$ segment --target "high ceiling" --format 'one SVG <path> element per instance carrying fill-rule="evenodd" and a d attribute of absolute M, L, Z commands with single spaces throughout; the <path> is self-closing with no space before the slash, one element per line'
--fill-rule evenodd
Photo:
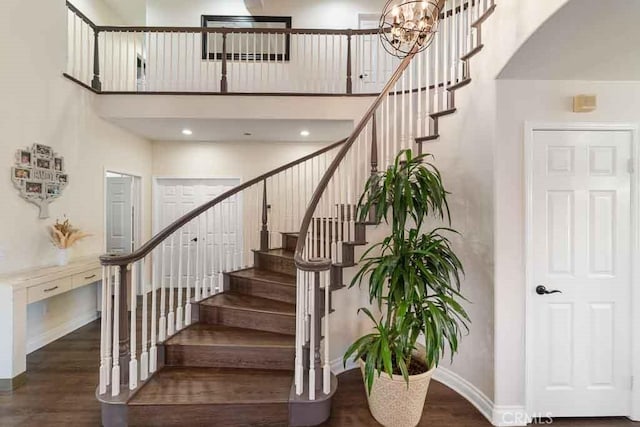
<path fill-rule="evenodd" d="M 627 81 L 640 80 L 640 55 L 637 44 L 640 39 L 640 26 L 637 21 L 640 16 L 640 0 L 571 0 L 553 16 L 527 41 L 506 66 L 499 78 L 506 79 L 541 80 L 580 80 Z"/>
<path fill-rule="evenodd" d="M 110 119 L 113 123 L 139 136 L 154 141 L 196 141 L 227 142 L 250 141 L 273 142 L 302 142 L 306 141 L 325 142 L 333 142 L 347 137 L 353 129 L 353 122 L 346 120 L 268 120 L 246 119 L 193 119 L 153 118 L 135 118 L 131 119 L 121 118 L 119 119 Z M 194 134 L 187 136 L 182 134 L 182 129 L 189 129 Z M 309 136 L 302 136 L 301 131 L 309 131 Z"/>

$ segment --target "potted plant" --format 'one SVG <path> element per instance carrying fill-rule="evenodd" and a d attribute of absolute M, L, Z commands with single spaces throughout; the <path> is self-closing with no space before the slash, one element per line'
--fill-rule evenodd
<path fill-rule="evenodd" d="M 367 308 L 360 308 L 373 322 L 374 331 L 356 340 L 348 349 L 344 357 L 344 364 L 352 357 L 360 362 L 371 412 L 377 421 L 386 426 L 400 427 L 417 425 L 421 417 L 431 376 L 448 347 L 452 358 L 456 352 L 463 329 L 468 331 L 469 318 L 461 303 L 464 299 L 460 292 L 460 276 L 464 273 L 462 265 L 444 234 L 457 232 L 449 228 L 437 228 L 426 232 L 422 231 L 428 218 L 451 223 L 446 192 L 439 172 L 433 164 L 428 162 L 430 154 L 414 156 L 410 149 L 401 152 L 387 170 L 370 177 L 358 205 L 358 214 L 361 221 L 368 220 L 372 214 L 376 222 L 385 221 L 390 227 L 390 235 L 367 251 L 361 259 L 361 266 L 351 283 L 351 287 L 367 282 L 370 302 L 381 312 L 379 319 Z M 425 346 L 418 346 L 418 338 L 424 336 Z"/>

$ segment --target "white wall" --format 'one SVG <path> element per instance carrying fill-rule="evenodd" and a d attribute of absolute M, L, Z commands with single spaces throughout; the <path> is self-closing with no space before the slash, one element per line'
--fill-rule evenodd
<path fill-rule="evenodd" d="M 323 142 L 285 143 L 252 141 L 230 142 L 157 142 L 153 142 L 153 176 L 157 177 L 202 178 L 241 178 L 242 182 L 249 180 L 289 162 L 295 160 L 320 149 L 329 143 Z"/>
<path fill-rule="evenodd" d="M 0 126 L 3 130 L 3 141 L 0 145 L 0 155 L 6 169 L 6 178 L 0 181 L 0 193 L 3 205 L 0 215 L 0 273 L 51 264 L 55 261 L 55 249 L 48 239 L 47 228 L 57 218 L 66 214 L 76 226 L 93 235 L 72 248 L 72 258 L 103 252 L 104 199 L 103 182 L 104 169 L 134 172 L 142 175 L 144 180 L 144 201 L 147 219 L 150 202 L 151 145 L 146 141 L 133 136 L 103 121 L 92 112 L 93 95 L 62 77 L 66 62 L 67 29 L 65 4 L 63 0 L 28 2 L 17 0 L 3 1 L 0 17 L 0 37 L 4 61 L 0 71 Z M 22 200 L 9 179 L 9 168 L 13 163 L 16 150 L 30 146 L 35 142 L 51 145 L 65 160 L 65 165 L 70 181 L 62 196 L 50 206 L 51 219 L 39 220 L 37 207 Z M 32 339 L 95 310 L 95 289 L 72 292 L 29 307 L 28 320 L 28 335 Z M 92 17 L 100 21 L 98 14 Z M 149 236 L 148 228 L 143 235 Z"/>
<path fill-rule="evenodd" d="M 201 26 L 201 15 L 256 15 L 279 16 L 291 16 L 293 28 L 331 28 L 335 29 L 358 28 L 358 13 L 382 13 L 386 0 L 303 0 L 264 0 L 264 7 L 248 9 L 244 0 L 192 0 L 188 2 L 181 2 L 173 0 L 147 0 L 147 26 Z"/>
<path fill-rule="evenodd" d="M 553 122 L 561 123 L 574 122 L 640 123 L 640 82 L 535 81 L 499 80 L 498 85 L 498 124 L 496 138 L 496 190 L 495 194 L 496 210 L 496 223 L 503 225 L 496 229 L 497 250 L 500 260 L 500 274 L 497 278 L 497 309 L 499 316 L 500 351 L 501 355 L 500 373 L 509 379 L 508 390 L 503 399 L 506 405 L 524 405 L 525 346 L 523 333 L 525 326 L 525 305 L 524 178 L 524 121 Z M 592 113 L 578 114 L 572 112 L 572 96 L 582 93 L 596 94 L 598 98 L 598 110 Z"/>

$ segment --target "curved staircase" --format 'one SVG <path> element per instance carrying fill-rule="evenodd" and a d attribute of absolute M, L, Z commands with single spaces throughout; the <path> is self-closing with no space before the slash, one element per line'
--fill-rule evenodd
<path fill-rule="evenodd" d="M 405 78 L 414 55 L 405 59 L 349 138 L 254 179 L 181 216 L 132 255 L 100 257 L 104 267 L 103 306 L 100 382 L 97 395 L 102 404 L 104 426 L 137 425 L 303 426 L 320 424 L 330 416 L 331 399 L 339 384 L 330 370 L 330 346 L 332 301 L 358 263 L 356 248 L 367 245 L 367 228 L 379 226 L 365 217 L 356 218 L 356 205 L 365 180 L 387 166 L 401 149 L 422 146 L 439 137 L 439 120 L 456 111 L 455 92 L 471 83 L 470 59 L 482 49 L 481 25 L 495 8 L 493 2 L 455 2 L 444 18 L 468 13 L 469 31 L 459 63 L 461 73 L 451 71 L 452 79 L 430 87 L 405 90 Z M 230 226 L 230 200 L 242 198 L 245 214 L 235 235 L 242 247 L 259 248 L 250 252 L 235 249 L 225 231 Z M 139 298 L 126 290 L 136 288 L 136 272 L 145 271 L 150 261 L 161 279 Z M 471 7 L 479 9 L 472 22 Z M 405 104 L 409 123 L 405 128 Z"/>

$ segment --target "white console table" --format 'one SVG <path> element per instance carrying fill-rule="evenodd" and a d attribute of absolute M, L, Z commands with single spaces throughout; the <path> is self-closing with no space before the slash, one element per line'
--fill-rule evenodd
<path fill-rule="evenodd" d="M 27 305 L 89 285 L 102 280 L 102 270 L 97 255 L 73 260 L 65 266 L 42 267 L 21 271 L 0 276 L 0 391 L 14 389 L 24 382 L 26 369 L 26 341 Z"/>

